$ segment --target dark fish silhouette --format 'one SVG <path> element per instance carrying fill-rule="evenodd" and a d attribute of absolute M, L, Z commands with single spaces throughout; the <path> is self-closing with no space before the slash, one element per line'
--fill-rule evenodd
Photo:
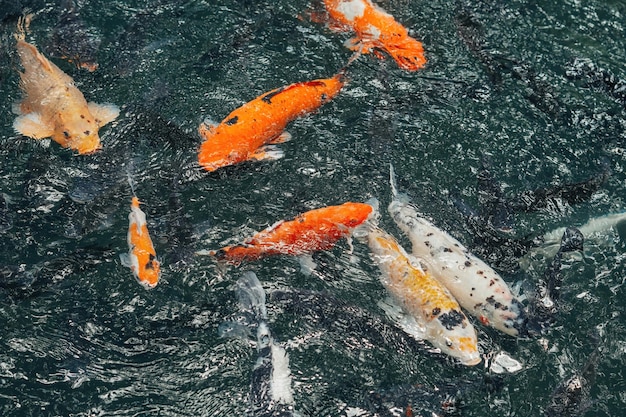
<path fill-rule="evenodd" d="M 564 204 L 573 205 L 588 201 L 603 185 L 612 173 L 607 161 L 602 161 L 602 170 L 585 180 L 574 183 L 568 183 L 522 191 L 519 195 L 508 196 L 503 193 L 501 184 L 492 175 L 492 164 L 488 155 L 483 155 L 477 178 L 477 192 L 480 211 L 474 208 L 453 193 L 452 202 L 455 207 L 465 218 L 474 238 L 474 247 L 470 248 L 477 254 L 502 270 L 514 270 L 518 268 L 518 259 L 541 243 L 541 238 L 529 235 L 517 237 L 514 225 L 515 215 L 519 213 L 529 213 L 544 210 L 554 210 Z"/>
<path fill-rule="evenodd" d="M 543 280 L 538 283 L 535 294 L 529 307 L 530 327 L 540 331 L 545 329 L 554 321 L 554 317 L 558 310 L 558 302 L 560 298 L 561 288 L 563 281 L 561 270 L 563 253 L 583 250 L 584 236 L 577 228 L 569 227 L 565 231 L 562 237 L 559 249 L 544 274 Z"/>
<path fill-rule="evenodd" d="M 9 213 L 9 209 L 7 203 L 7 199 L 3 193 L 0 193 L 0 233 L 4 232 L 8 230 L 12 227 L 12 221 Z"/>
<path fill-rule="evenodd" d="M 549 402 L 544 412 L 544 417 L 574 417 L 583 415 L 589 409 L 592 404 L 590 394 L 592 386 L 595 381 L 596 369 L 601 353 L 598 345 L 587 360 L 582 369 L 574 373 L 568 378 L 560 382 L 551 395 Z M 592 336 L 592 338 L 598 338 L 598 336 Z"/>
<path fill-rule="evenodd" d="M 502 377 L 489 374 L 485 374 L 481 380 L 471 380 L 441 381 L 432 386 L 428 384 L 409 384 L 373 390 L 369 392 L 365 399 L 365 408 L 375 416 L 386 417 L 394 417 L 401 416 L 405 417 L 414 416 L 444 417 L 461 416 L 466 405 L 467 398 L 477 391 L 487 394 L 500 391 L 504 385 Z M 368 416 L 372 414 L 363 414 Z"/>
<path fill-rule="evenodd" d="M 97 55 L 101 42 L 101 38 L 95 29 L 87 25 L 80 16 L 80 12 L 73 0 L 65 0 L 62 12 L 57 23 L 53 29 L 50 39 L 49 45 L 46 49 L 47 53 L 54 57 L 64 59 L 75 64 L 77 67 L 85 69 L 92 72 L 98 68 Z"/>
<path fill-rule="evenodd" d="M 418 341 L 403 331 L 384 316 L 380 316 L 361 307 L 338 298 L 329 293 L 298 289 L 290 290 L 274 290 L 268 296 L 273 303 L 282 307 L 285 312 L 300 318 L 309 326 L 320 328 L 343 335 L 342 340 L 346 334 L 356 335 L 352 340 L 363 340 L 365 345 L 386 346 L 390 351 L 401 352 L 415 352 L 420 355 L 425 355 L 437 361 L 445 361 L 445 356 L 429 352 L 429 347 L 424 342 Z"/>
<path fill-rule="evenodd" d="M 620 79 L 608 70 L 600 67 L 589 59 L 581 58 L 575 58 L 570 64 L 566 71 L 566 75 L 569 79 L 576 80 L 583 80 L 585 87 L 604 92 L 614 99 L 624 107 L 626 108 L 626 80 Z"/>

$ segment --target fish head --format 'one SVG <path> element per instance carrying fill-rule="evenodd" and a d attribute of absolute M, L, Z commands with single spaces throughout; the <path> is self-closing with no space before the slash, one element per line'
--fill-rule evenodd
<path fill-rule="evenodd" d="M 338 209 L 335 213 L 329 212 L 329 216 L 333 216 L 333 214 L 337 216 L 334 222 L 346 228 L 351 230 L 364 223 L 370 216 L 374 212 L 374 208 L 370 204 L 362 203 L 355 203 L 349 202 L 337 207 Z"/>
<path fill-rule="evenodd" d="M 137 276 L 141 284 L 142 284 L 148 288 L 154 288 L 158 284 L 160 277 L 160 262 L 156 258 L 155 253 L 148 253 L 148 259 L 142 266 L 140 263 L 139 270 Z M 142 259 L 142 263 L 143 261 L 146 259 Z"/>
<path fill-rule="evenodd" d="M 238 152 L 224 152 L 219 149 L 215 149 L 210 152 L 203 152 L 199 154 L 199 163 L 206 171 L 211 172 L 218 170 L 220 168 L 236 164 L 243 161 L 246 158 L 242 158 Z"/>
<path fill-rule="evenodd" d="M 160 263 L 155 259 L 151 258 L 148 265 L 144 269 L 141 273 L 140 279 L 140 283 L 144 285 L 148 288 L 154 288 L 158 284 L 160 275 Z"/>
<path fill-rule="evenodd" d="M 524 306 L 514 297 L 506 307 L 506 309 L 502 307 L 498 309 L 494 309 L 493 319 L 491 325 L 507 334 L 516 337 L 528 337 L 529 327 L 528 318 Z"/>
<path fill-rule="evenodd" d="M 322 105 L 327 103 L 331 101 L 340 91 L 346 82 L 346 78 L 345 73 L 341 72 L 331 78 L 325 79 L 323 82 L 323 90 L 320 96 Z"/>
<path fill-rule="evenodd" d="M 218 129 L 218 125 L 211 125 L 203 122 L 199 127 L 198 132 L 204 140 L 198 151 L 198 162 L 206 171 L 213 172 L 220 168 L 241 162 L 246 159 L 246 154 L 236 149 L 239 145 L 236 138 L 225 144 L 220 140 L 215 140 L 221 138 L 222 131 Z"/>
<path fill-rule="evenodd" d="M 58 115 L 54 133 L 52 139 L 64 147 L 76 150 L 81 154 L 92 153 L 101 148 L 100 139 L 98 133 L 98 124 L 94 117 L 85 108 L 85 111 L 71 112 L 60 112 Z"/>
<path fill-rule="evenodd" d="M 477 345 L 477 337 L 473 326 L 468 325 L 463 328 L 454 329 L 454 332 L 447 332 L 441 340 L 443 341 L 439 347 L 446 354 L 459 360 L 463 365 L 470 366 L 475 366 L 481 362 L 481 357 Z"/>

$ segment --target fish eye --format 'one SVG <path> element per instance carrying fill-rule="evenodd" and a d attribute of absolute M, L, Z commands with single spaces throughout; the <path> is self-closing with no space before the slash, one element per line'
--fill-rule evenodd
<path fill-rule="evenodd" d="M 445 342 L 447 347 L 452 347 L 453 345 L 452 341 L 448 339 L 447 338 Z"/>
<path fill-rule="evenodd" d="M 70 136 L 70 133 L 67 131 L 63 131 L 64 136 L 67 138 L 71 137 Z"/>

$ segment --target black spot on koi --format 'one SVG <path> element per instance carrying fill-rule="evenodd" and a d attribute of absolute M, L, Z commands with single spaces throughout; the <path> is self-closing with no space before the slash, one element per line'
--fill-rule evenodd
<path fill-rule="evenodd" d="M 268 104 L 272 104 L 272 102 L 271 100 L 277 95 L 286 90 L 285 89 L 284 87 L 283 87 L 271 92 L 270 92 L 260 99 L 264 102 Z"/>
<path fill-rule="evenodd" d="M 154 262 L 156 258 L 153 254 L 149 254 L 149 261 L 146 263 L 145 268 L 150 270 L 154 269 Z"/>
<path fill-rule="evenodd" d="M 456 327 L 463 324 L 465 317 L 460 311 L 454 310 L 449 311 L 451 312 L 439 315 L 438 319 L 444 327 L 448 330 L 452 330 Z"/>

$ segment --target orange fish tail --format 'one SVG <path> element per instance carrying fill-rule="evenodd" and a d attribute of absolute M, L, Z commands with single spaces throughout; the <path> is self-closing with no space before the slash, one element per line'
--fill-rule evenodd
<path fill-rule="evenodd" d="M 252 261 L 261 258 L 261 251 L 257 248 L 253 246 L 241 245 L 235 245 L 233 246 L 228 246 L 215 251 L 211 254 L 219 261 L 228 263 L 234 265 L 238 265 L 245 261 Z"/>
<path fill-rule="evenodd" d="M 400 43 L 391 45 L 387 45 L 386 50 L 401 68 L 410 71 L 415 71 L 424 67 L 427 62 L 422 43 L 414 39 L 408 37 Z"/>

